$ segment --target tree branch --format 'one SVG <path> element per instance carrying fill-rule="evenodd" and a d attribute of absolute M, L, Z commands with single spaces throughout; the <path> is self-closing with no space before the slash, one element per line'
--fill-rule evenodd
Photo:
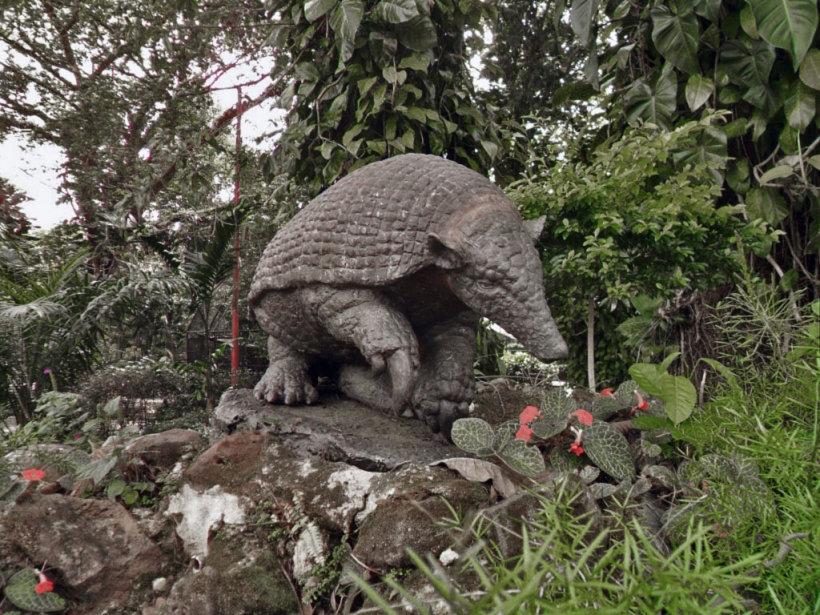
<path fill-rule="evenodd" d="M 161 192 L 173 178 L 178 168 L 178 164 L 183 157 L 191 153 L 197 148 L 205 144 L 207 140 L 216 136 L 238 115 L 239 110 L 237 104 L 223 113 L 202 138 L 197 141 L 190 141 L 186 143 L 185 150 L 177 156 L 176 160 L 170 164 L 163 174 L 152 182 L 148 188 L 148 194 L 152 198 Z M 242 106 L 243 113 L 259 105 L 268 99 L 281 94 L 283 82 L 285 78 L 300 59 L 302 54 L 301 52 L 291 63 L 281 76 L 268 86 L 261 95 L 250 101 L 245 102 Z"/>

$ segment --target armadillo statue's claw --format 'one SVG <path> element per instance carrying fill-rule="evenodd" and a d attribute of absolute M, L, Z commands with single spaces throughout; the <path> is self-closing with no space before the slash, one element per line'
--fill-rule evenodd
<path fill-rule="evenodd" d="M 269 336 L 270 367 L 257 388 L 258 397 L 280 403 L 316 401 L 307 373 L 311 363 L 340 366 L 336 381 L 347 395 L 388 412 L 412 411 L 434 430 L 448 434 L 453 421 L 466 413 L 474 391 L 475 336 L 480 315 L 491 319 L 513 335 L 538 358 L 545 361 L 566 358 L 568 349 L 556 326 L 544 298 L 541 263 L 533 243 L 542 229 L 543 221 L 523 222 L 514 204 L 488 179 L 458 164 L 438 157 L 411 154 L 368 165 L 336 183 L 304 208 L 278 232 L 264 252 L 254 278 L 249 299 L 255 317 Z"/>

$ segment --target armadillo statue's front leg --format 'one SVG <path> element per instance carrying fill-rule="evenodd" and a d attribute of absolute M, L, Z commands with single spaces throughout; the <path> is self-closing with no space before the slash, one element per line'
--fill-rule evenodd
<path fill-rule="evenodd" d="M 423 419 L 434 434 L 440 432 L 449 437 L 453 422 L 469 414 L 469 406 L 474 396 L 475 382 L 474 369 L 478 315 L 466 310 L 454 318 L 431 327 L 420 340 L 424 359 L 420 372 L 418 383 L 414 392 L 412 405 L 418 419 Z"/>
<path fill-rule="evenodd" d="M 268 341 L 269 367 L 264 375 L 254 388 L 254 394 L 256 398 L 271 403 L 283 403 L 289 405 L 300 403 L 312 404 L 318 400 L 318 393 L 311 383 L 307 373 L 307 362 L 303 354 L 284 344 L 274 336 L 269 336 Z"/>
<path fill-rule="evenodd" d="M 342 383 L 343 392 L 353 398 L 399 414 L 410 402 L 418 376 L 419 360 L 418 342 L 408 319 L 390 304 L 378 290 L 362 288 L 339 289 L 322 286 L 315 286 L 300 290 L 301 299 L 315 314 L 317 319 L 332 337 L 341 342 L 355 346 L 370 365 L 372 377 L 369 383 L 358 378 L 354 390 L 347 390 Z M 379 381 L 381 376 L 386 373 L 390 383 L 390 406 L 385 408 L 385 393 Z"/>

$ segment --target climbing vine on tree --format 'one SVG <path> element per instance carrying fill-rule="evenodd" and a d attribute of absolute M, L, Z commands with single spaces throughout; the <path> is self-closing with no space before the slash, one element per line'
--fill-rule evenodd
<path fill-rule="evenodd" d="M 820 293 L 820 151 L 820 134 L 817 99 L 820 94 L 820 47 L 817 42 L 818 12 L 815 0 L 698 0 L 694 2 L 572 0 L 569 19 L 578 38 L 588 51 L 586 77 L 604 96 L 611 120 L 616 124 L 651 123 L 669 130 L 694 119 L 707 107 L 728 112 L 727 122 L 704 133 L 701 148 L 702 154 L 726 161 L 724 202 L 743 202 L 749 219 L 762 220 L 786 233 L 782 242 L 759 246 L 758 255 L 765 258 L 786 286 L 807 285 Z M 723 184 L 723 171 L 717 182 Z"/>
<path fill-rule="evenodd" d="M 287 122 L 269 162 L 271 171 L 282 172 L 308 186 L 314 195 L 340 176 L 375 160 L 406 152 L 441 154 L 480 171 L 487 171 L 500 156 L 509 154 L 516 125 L 499 123 L 492 108 L 479 106 L 468 67 L 469 51 L 484 44 L 480 34 L 482 19 L 492 11 L 492 6 L 482 0 L 380 0 L 312 0 L 281 2 L 270 16 L 275 23 L 268 42 L 282 52 L 272 76 L 286 80 L 278 104 L 287 111 Z"/>

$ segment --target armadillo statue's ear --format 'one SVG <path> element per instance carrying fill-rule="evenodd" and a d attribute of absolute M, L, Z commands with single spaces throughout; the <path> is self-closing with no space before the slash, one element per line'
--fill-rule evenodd
<path fill-rule="evenodd" d="M 434 265 L 442 269 L 449 270 L 458 268 L 463 266 L 464 261 L 459 252 L 455 241 L 450 237 L 433 233 L 428 233 L 428 244 L 434 260 Z"/>
<path fill-rule="evenodd" d="M 534 243 L 536 243 L 542 232 L 545 224 L 546 216 L 541 216 L 540 218 L 533 220 L 527 220 L 523 221 L 523 226 L 526 232 Z"/>

